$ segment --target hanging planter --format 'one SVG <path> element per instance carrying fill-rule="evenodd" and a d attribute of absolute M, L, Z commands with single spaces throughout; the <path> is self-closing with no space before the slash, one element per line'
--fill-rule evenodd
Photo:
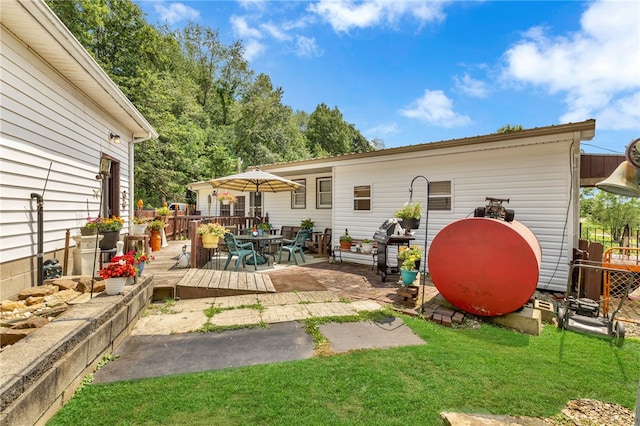
<path fill-rule="evenodd" d="M 407 231 L 418 229 L 419 229 L 420 223 L 420 219 L 419 217 L 417 218 L 408 218 L 402 219 L 402 227 Z"/>

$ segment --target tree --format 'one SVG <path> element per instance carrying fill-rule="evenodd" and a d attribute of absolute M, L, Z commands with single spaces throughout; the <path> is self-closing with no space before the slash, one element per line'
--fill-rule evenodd
<path fill-rule="evenodd" d="M 594 190 L 596 193 L 593 199 L 591 215 L 592 220 L 603 225 L 611 230 L 612 239 L 617 241 L 621 239 L 624 228 L 627 223 L 632 229 L 640 225 L 640 200 L 633 198 L 620 196 L 607 192 L 598 190 Z"/>

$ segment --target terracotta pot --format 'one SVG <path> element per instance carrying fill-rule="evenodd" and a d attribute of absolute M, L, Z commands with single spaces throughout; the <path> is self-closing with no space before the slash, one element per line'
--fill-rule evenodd
<path fill-rule="evenodd" d="M 162 248 L 161 247 L 162 240 L 160 231 L 151 231 L 150 244 L 153 252 L 154 251 L 158 251 Z"/>
<path fill-rule="evenodd" d="M 340 248 L 344 250 L 350 250 L 351 248 L 351 242 L 346 242 L 340 241 Z"/>
<path fill-rule="evenodd" d="M 202 237 L 203 247 L 206 248 L 217 248 L 219 243 L 219 236 L 210 234 L 205 234 L 200 237 Z"/>

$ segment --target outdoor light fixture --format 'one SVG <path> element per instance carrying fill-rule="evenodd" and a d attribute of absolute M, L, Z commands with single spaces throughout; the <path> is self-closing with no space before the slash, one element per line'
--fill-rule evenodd
<path fill-rule="evenodd" d="M 100 166 L 99 173 L 102 175 L 110 176 L 111 162 L 111 160 L 105 157 L 102 157 L 100 161 Z"/>
<path fill-rule="evenodd" d="M 110 142 L 114 143 L 115 144 L 120 144 L 120 136 L 116 134 L 112 133 L 110 133 L 109 138 Z"/>

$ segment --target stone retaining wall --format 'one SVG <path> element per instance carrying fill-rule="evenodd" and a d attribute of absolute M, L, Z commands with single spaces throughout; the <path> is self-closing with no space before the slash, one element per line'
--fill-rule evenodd
<path fill-rule="evenodd" d="M 77 389 L 85 376 L 93 372 L 105 354 L 111 353 L 127 336 L 139 318 L 141 312 L 151 300 L 153 289 L 153 275 L 139 279 L 137 285 L 125 286 L 125 295 L 109 296 L 104 293 L 97 294 L 88 302 L 76 305 L 41 329 L 0 352 L 0 424 L 15 425 L 34 425 L 45 424 L 71 397 Z"/>

